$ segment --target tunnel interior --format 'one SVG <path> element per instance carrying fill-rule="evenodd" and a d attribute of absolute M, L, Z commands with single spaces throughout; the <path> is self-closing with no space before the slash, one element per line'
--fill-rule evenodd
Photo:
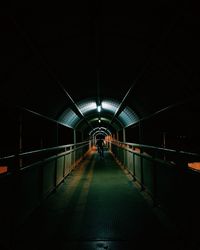
<path fill-rule="evenodd" d="M 200 5 L 194 1 L 183 1 L 180 5 L 179 1 L 155 1 L 143 4 L 142 2 L 111 4 L 96 0 L 91 3 L 73 4 L 67 8 L 56 7 L 48 10 L 24 7 L 0 9 L 1 58 L 0 77 L 0 194 L 3 200 L 0 212 L 8 215 L 0 221 L 9 230 L 9 226 L 24 220 L 57 188 L 90 151 L 95 154 L 95 141 L 100 138 L 105 140 L 107 149 L 127 171 L 131 173 L 133 180 L 141 184 L 141 191 L 146 188 L 153 197 L 155 204 L 160 202 L 175 218 L 184 203 L 184 196 L 188 204 L 180 214 L 180 221 L 189 209 L 188 225 L 196 224 L 195 219 L 191 214 L 196 214 L 199 207 L 197 198 L 199 189 L 200 153 L 200 107 L 199 60 L 200 54 L 198 33 L 200 21 L 198 10 Z M 11 209 L 16 206 L 19 216 Z M 20 195 L 21 211 L 17 199 Z M 177 204 L 176 209 L 172 207 L 173 202 Z M 193 227 L 191 234 L 196 232 Z"/>

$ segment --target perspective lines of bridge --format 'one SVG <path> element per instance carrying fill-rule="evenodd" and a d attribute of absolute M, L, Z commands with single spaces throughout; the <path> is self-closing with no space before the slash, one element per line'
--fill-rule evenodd
<path fill-rule="evenodd" d="M 48 198 L 41 207 L 31 217 L 29 221 L 25 223 L 15 237 L 15 245 L 21 249 L 49 249 L 53 246 L 57 249 L 84 249 L 88 250 L 97 249 L 145 249 L 149 248 L 160 249 L 183 249 L 182 243 L 176 234 L 169 230 L 156 215 L 152 208 L 135 186 L 129 176 L 116 162 L 110 152 L 105 152 L 105 159 L 100 159 L 96 152 L 92 152 L 68 177 L 67 181 L 58 187 L 55 193 Z"/>
<path fill-rule="evenodd" d="M 29 250 L 48 249 L 58 250 L 89 249 L 136 250 L 145 249 L 200 250 L 199 226 L 200 222 L 200 118 L 200 47 L 199 30 L 200 24 L 199 1 L 149 1 L 144 4 L 142 1 L 122 1 L 118 4 L 107 1 L 93 0 L 79 3 L 72 1 L 64 8 L 55 4 L 53 9 L 25 7 L 15 8 L 11 7 L 0 8 L 0 144 L 0 250 Z M 99 158 L 102 146 L 105 150 L 104 157 Z"/>

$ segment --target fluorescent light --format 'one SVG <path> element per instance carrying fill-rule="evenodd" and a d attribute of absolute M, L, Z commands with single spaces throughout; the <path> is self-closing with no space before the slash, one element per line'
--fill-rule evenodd
<path fill-rule="evenodd" d="M 101 123 L 101 120 L 99 118 L 98 122 Z"/>
<path fill-rule="evenodd" d="M 80 102 L 78 105 L 79 108 L 83 114 L 85 114 L 91 111 L 91 110 L 95 110 L 97 107 L 96 102 L 92 101 L 87 101 L 83 102 Z"/>
<path fill-rule="evenodd" d="M 98 106 L 97 109 L 98 112 L 101 112 L 101 106 Z"/>

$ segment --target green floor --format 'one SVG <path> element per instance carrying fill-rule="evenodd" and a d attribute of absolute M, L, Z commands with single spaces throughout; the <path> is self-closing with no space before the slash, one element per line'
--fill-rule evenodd
<path fill-rule="evenodd" d="M 129 249 L 183 249 L 182 245 L 176 237 L 159 222 L 156 215 L 133 183 L 116 163 L 110 153 L 105 152 L 105 158 L 100 160 L 98 155 L 94 153 L 87 159 L 67 177 L 65 182 L 57 190 L 57 191 L 46 200 L 42 208 L 37 211 L 32 217 L 30 221 L 19 231 L 16 237 L 16 249 L 71 249 L 84 249 L 88 250 L 93 249 L 120 249 L 124 250 Z"/>

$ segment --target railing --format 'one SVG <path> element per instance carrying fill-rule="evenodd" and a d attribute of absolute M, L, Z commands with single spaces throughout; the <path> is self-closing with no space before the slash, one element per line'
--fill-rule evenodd
<path fill-rule="evenodd" d="M 75 144 L 71 144 L 54 147 L 47 148 L 36 150 L 25 152 L 20 153 L 7 156 L 0 157 L 0 165 L 7 165 L 8 167 L 8 172 L 13 172 L 17 170 L 22 170 L 39 164 L 46 161 L 53 160 L 54 158 L 58 158 L 64 155 L 70 154 L 73 153 L 74 158 L 73 158 L 75 161 L 80 158 L 83 152 L 82 152 L 84 147 L 87 146 L 88 148 L 89 144 L 89 141 L 85 141 L 87 142 L 83 142 Z M 32 164 L 29 163 L 32 162 Z"/>
<path fill-rule="evenodd" d="M 140 188 L 141 191 L 144 191 L 151 196 L 154 206 L 162 208 L 175 222 L 180 227 L 186 231 L 189 230 L 194 235 L 196 235 L 195 226 L 199 226 L 200 220 L 199 212 L 200 210 L 199 200 L 200 184 L 200 172 L 191 169 L 187 167 L 187 163 L 191 161 L 200 161 L 200 156 L 199 154 L 151 146 L 131 143 L 125 143 L 117 141 L 113 141 L 110 146 L 113 154 L 120 164 L 129 172 Z"/>
<path fill-rule="evenodd" d="M 90 150 L 89 141 L 81 142 L 81 143 L 66 145 L 55 147 L 42 149 L 26 152 L 22 152 L 18 154 L 9 156 L 1 157 L 0 160 L 1 164 L 8 166 L 8 172 L 4 174 L 0 175 L 0 193 L 1 201 L 0 212 L 1 216 L 0 220 L 1 228 L 5 228 L 2 233 L 12 231 L 11 227 L 19 225 L 32 213 L 50 193 L 54 191 L 65 178 L 70 173 L 86 154 Z"/>
<path fill-rule="evenodd" d="M 120 147 L 135 153 L 136 155 L 138 150 L 139 154 L 143 154 L 143 157 L 147 157 L 156 159 L 163 160 L 168 163 L 173 165 L 177 165 L 180 167 L 187 167 L 189 161 L 200 161 L 200 154 L 191 152 L 187 152 L 185 151 L 165 148 L 152 146 L 151 145 L 147 145 L 132 143 L 125 143 L 118 141 L 114 141 L 111 143 L 117 145 Z"/>

